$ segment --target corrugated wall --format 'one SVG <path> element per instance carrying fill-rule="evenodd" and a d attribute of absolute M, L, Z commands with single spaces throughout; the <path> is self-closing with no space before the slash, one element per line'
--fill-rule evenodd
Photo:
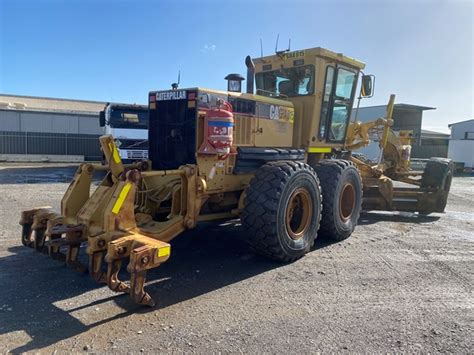
<path fill-rule="evenodd" d="M 88 160 L 100 160 L 102 155 L 100 149 L 98 138 L 103 133 L 103 128 L 99 126 L 98 114 L 64 113 L 14 110 L 0 110 L 0 154 L 37 154 L 82 155 Z"/>
<path fill-rule="evenodd" d="M 99 126 L 98 114 L 66 113 L 32 111 L 14 110 L 0 110 L 0 131 L 25 132 L 65 133 L 72 134 L 88 134 L 99 135 L 103 133 L 103 128 Z"/>
<path fill-rule="evenodd" d="M 423 141 L 421 145 L 414 145 L 412 149 L 412 158 L 428 159 L 432 157 L 439 157 L 446 158 L 448 155 L 448 140 L 440 140 L 441 142 L 434 144 L 430 144 Z"/>

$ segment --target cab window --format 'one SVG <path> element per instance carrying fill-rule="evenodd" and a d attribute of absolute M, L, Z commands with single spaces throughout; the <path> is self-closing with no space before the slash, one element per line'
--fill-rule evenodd
<path fill-rule="evenodd" d="M 345 137 L 348 122 L 351 110 L 352 100 L 351 101 L 356 76 L 354 72 L 342 68 L 338 68 L 332 115 L 331 116 L 331 120 L 328 139 L 331 141 L 343 141 Z"/>
<path fill-rule="evenodd" d="M 303 96 L 312 94 L 314 90 L 314 66 L 310 65 L 288 68 L 265 72 L 256 73 L 256 80 L 257 94 L 272 97 L 288 97 Z"/>
<path fill-rule="evenodd" d="M 129 108 L 131 109 L 123 108 L 118 108 L 112 107 L 110 111 L 110 115 L 108 124 L 114 128 L 131 128 L 148 129 L 148 111 L 144 109 L 137 109 Z"/>
<path fill-rule="evenodd" d="M 330 100 L 333 88 L 333 84 L 334 72 L 335 71 L 334 67 L 328 66 L 326 70 L 326 76 L 324 90 L 321 112 L 320 122 L 319 137 L 322 140 L 325 136 L 326 130 L 326 126 L 330 112 L 331 105 L 330 104 Z"/>
<path fill-rule="evenodd" d="M 336 68 L 329 66 L 326 72 L 325 86 L 322 104 L 320 120 L 319 137 L 322 141 L 325 137 L 328 141 L 339 142 L 344 140 L 351 111 L 353 94 L 355 89 L 356 79 L 356 73 L 342 67 Z"/>

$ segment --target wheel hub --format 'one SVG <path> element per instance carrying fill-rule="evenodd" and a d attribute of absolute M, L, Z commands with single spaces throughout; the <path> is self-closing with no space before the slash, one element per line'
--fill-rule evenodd
<path fill-rule="evenodd" d="M 339 202 L 339 213 L 342 220 L 346 221 L 351 217 L 354 210 L 355 206 L 356 195 L 354 187 L 352 184 L 345 184 L 340 195 Z"/>
<path fill-rule="evenodd" d="M 289 199 L 286 211 L 285 222 L 287 231 L 290 237 L 295 240 L 302 238 L 310 226 L 313 207 L 310 194 L 305 188 L 299 188 L 293 192 Z"/>

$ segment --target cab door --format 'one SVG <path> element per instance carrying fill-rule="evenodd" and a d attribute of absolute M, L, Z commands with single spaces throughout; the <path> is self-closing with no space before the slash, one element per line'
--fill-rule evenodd
<path fill-rule="evenodd" d="M 328 65 L 326 68 L 326 74 L 324 92 L 322 100 L 320 125 L 318 134 L 319 140 L 329 143 L 344 143 L 349 121 L 357 82 L 357 72 L 348 68 L 341 66 Z"/>

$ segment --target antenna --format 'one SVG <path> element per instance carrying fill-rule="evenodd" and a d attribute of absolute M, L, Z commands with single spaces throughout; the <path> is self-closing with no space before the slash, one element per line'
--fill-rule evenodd
<path fill-rule="evenodd" d="M 260 38 L 260 42 L 261 52 L 261 58 L 263 58 L 263 49 L 262 38 Z"/>
<path fill-rule="evenodd" d="M 278 34 L 275 48 L 275 52 L 278 56 L 283 57 L 285 53 L 289 52 L 290 50 L 291 43 L 291 39 L 289 39 L 288 48 L 280 51 L 278 51 L 278 46 L 279 34 Z"/>
<path fill-rule="evenodd" d="M 172 90 L 177 90 L 179 86 L 180 82 L 180 71 L 178 71 L 178 79 L 176 83 L 173 83 L 171 84 Z"/>

